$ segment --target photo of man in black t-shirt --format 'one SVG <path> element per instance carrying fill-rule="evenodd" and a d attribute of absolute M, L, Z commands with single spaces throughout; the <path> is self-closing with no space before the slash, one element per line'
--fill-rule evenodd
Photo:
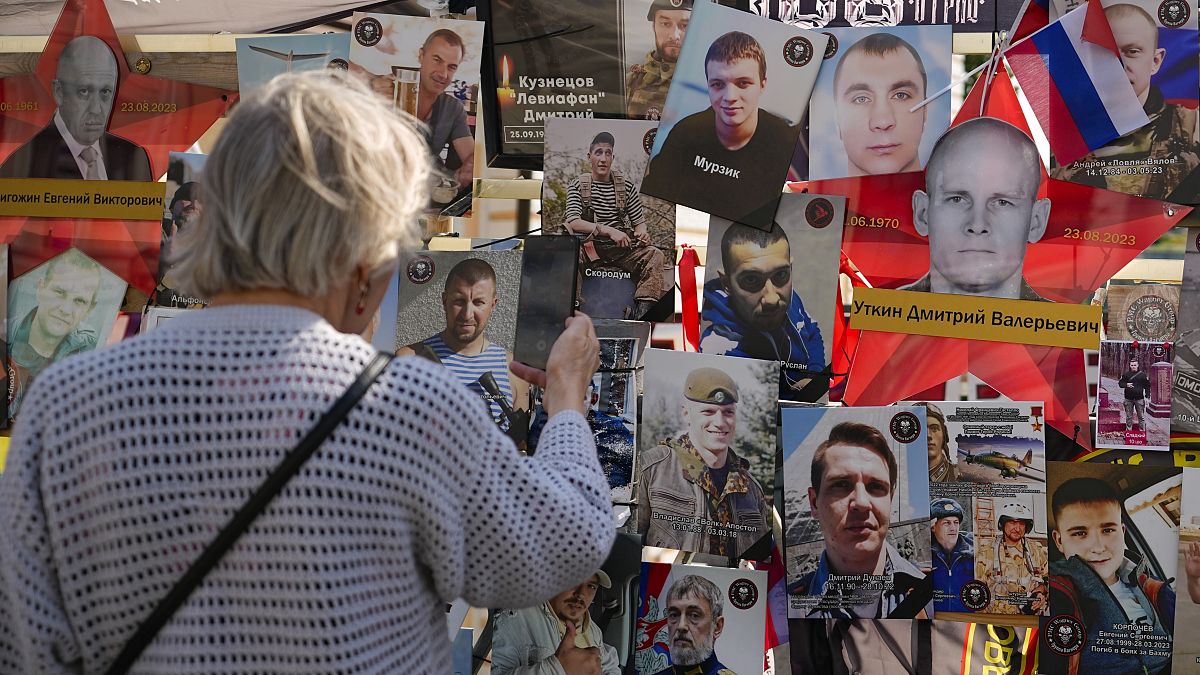
<path fill-rule="evenodd" d="M 710 107 L 683 118 L 671 128 L 659 152 L 652 158 L 642 188 L 645 193 L 739 222 L 760 227 L 769 227 L 779 200 L 786 171 L 799 130 L 785 120 L 758 107 L 767 85 L 767 60 L 760 42 L 745 32 L 729 31 L 711 43 L 704 60 L 704 70 Z"/>

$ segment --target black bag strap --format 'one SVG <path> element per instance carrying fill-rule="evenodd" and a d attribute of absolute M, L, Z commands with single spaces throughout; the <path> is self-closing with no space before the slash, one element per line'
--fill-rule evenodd
<path fill-rule="evenodd" d="M 138 628 L 106 671 L 106 675 L 121 675 L 127 672 L 165 624 L 184 603 L 208 573 L 222 558 L 263 510 L 276 496 L 348 414 L 382 373 L 392 358 L 392 354 L 380 352 L 368 364 L 337 401 L 324 414 L 317 423 L 285 457 L 244 504 L 239 509 Z"/>

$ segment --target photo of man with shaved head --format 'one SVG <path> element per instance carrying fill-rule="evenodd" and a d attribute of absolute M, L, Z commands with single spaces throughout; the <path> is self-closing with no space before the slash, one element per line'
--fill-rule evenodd
<path fill-rule="evenodd" d="M 146 152 L 136 144 L 107 132 L 108 123 L 116 97 L 119 78 L 117 57 L 105 42 L 95 36 L 85 35 L 72 39 L 61 51 L 51 89 L 57 108 L 50 124 L 5 160 L 0 169 L 0 178 L 60 178 L 64 179 L 149 181 L 154 179 Z"/>
<path fill-rule="evenodd" d="M 1041 182 L 1041 164 L 1036 145 L 1025 133 L 1005 121 L 987 117 L 973 119 L 953 127 L 937 141 L 926 167 L 925 190 L 917 190 L 912 194 L 913 223 L 917 233 L 929 239 L 930 272 L 917 281 L 899 289 L 903 290 L 1046 301 L 1029 286 L 1022 274 L 1027 245 L 1039 241 L 1047 229 L 1051 204 L 1048 198 L 1037 198 Z"/>

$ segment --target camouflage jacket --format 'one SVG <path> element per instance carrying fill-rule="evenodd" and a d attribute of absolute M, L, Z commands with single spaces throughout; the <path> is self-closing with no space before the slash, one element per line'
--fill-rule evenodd
<path fill-rule="evenodd" d="M 771 531 L 771 510 L 761 486 L 749 473 L 749 463 L 728 449 L 726 462 L 729 468 L 724 487 L 720 494 L 716 494 L 711 472 L 692 445 L 686 433 L 678 437 L 666 439 L 639 458 L 642 465 L 637 482 L 639 529 L 646 545 L 732 557 L 737 557 Z"/>
<path fill-rule="evenodd" d="M 1196 139 L 1197 111 L 1180 105 L 1167 103 L 1158 89 L 1152 86 L 1144 108 L 1150 123 L 1095 150 L 1079 160 L 1054 169 L 1050 174 L 1055 178 L 1129 194 L 1158 199 L 1168 198 L 1200 164 L 1200 145 Z"/>
<path fill-rule="evenodd" d="M 676 67 L 675 63 L 659 60 L 653 51 L 647 54 L 644 62 L 630 67 L 626 77 L 626 103 L 627 113 L 631 118 L 656 120 L 660 119 L 669 87 Z"/>

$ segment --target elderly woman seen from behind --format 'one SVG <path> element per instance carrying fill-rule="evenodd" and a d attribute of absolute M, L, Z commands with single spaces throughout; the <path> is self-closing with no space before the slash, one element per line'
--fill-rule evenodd
<path fill-rule="evenodd" d="M 426 202 L 427 152 L 417 127 L 393 113 L 362 85 L 327 73 L 280 76 L 237 106 L 204 169 L 202 221 L 178 244 L 181 287 L 212 301 L 210 308 L 181 316 L 145 335 L 59 363 L 40 375 L 25 399 L 0 487 L 0 673 L 101 672 L 211 538 L 376 354 L 359 335 L 378 307 L 403 252 L 420 244 L 415 215 Z M 395 359 L 344 421 L 256 520 L 151 643 L 133 670 L 158 673 L 450 673 L 445 603 L 460 597 L 477 606 L 529 607 L 583 581 L 603 563 L 614 536 L 607 489 L 581 403 L 598 359 L 598 345 L 588 317 L 576 316 L 553 347 L 546 373 L 515 365 L 521 377 L 546 386 L 545 406 L 551 417 L 535 457 L 522 457 L 488 417 L 483 404 L 442 368 L 418 358 Z"/>

